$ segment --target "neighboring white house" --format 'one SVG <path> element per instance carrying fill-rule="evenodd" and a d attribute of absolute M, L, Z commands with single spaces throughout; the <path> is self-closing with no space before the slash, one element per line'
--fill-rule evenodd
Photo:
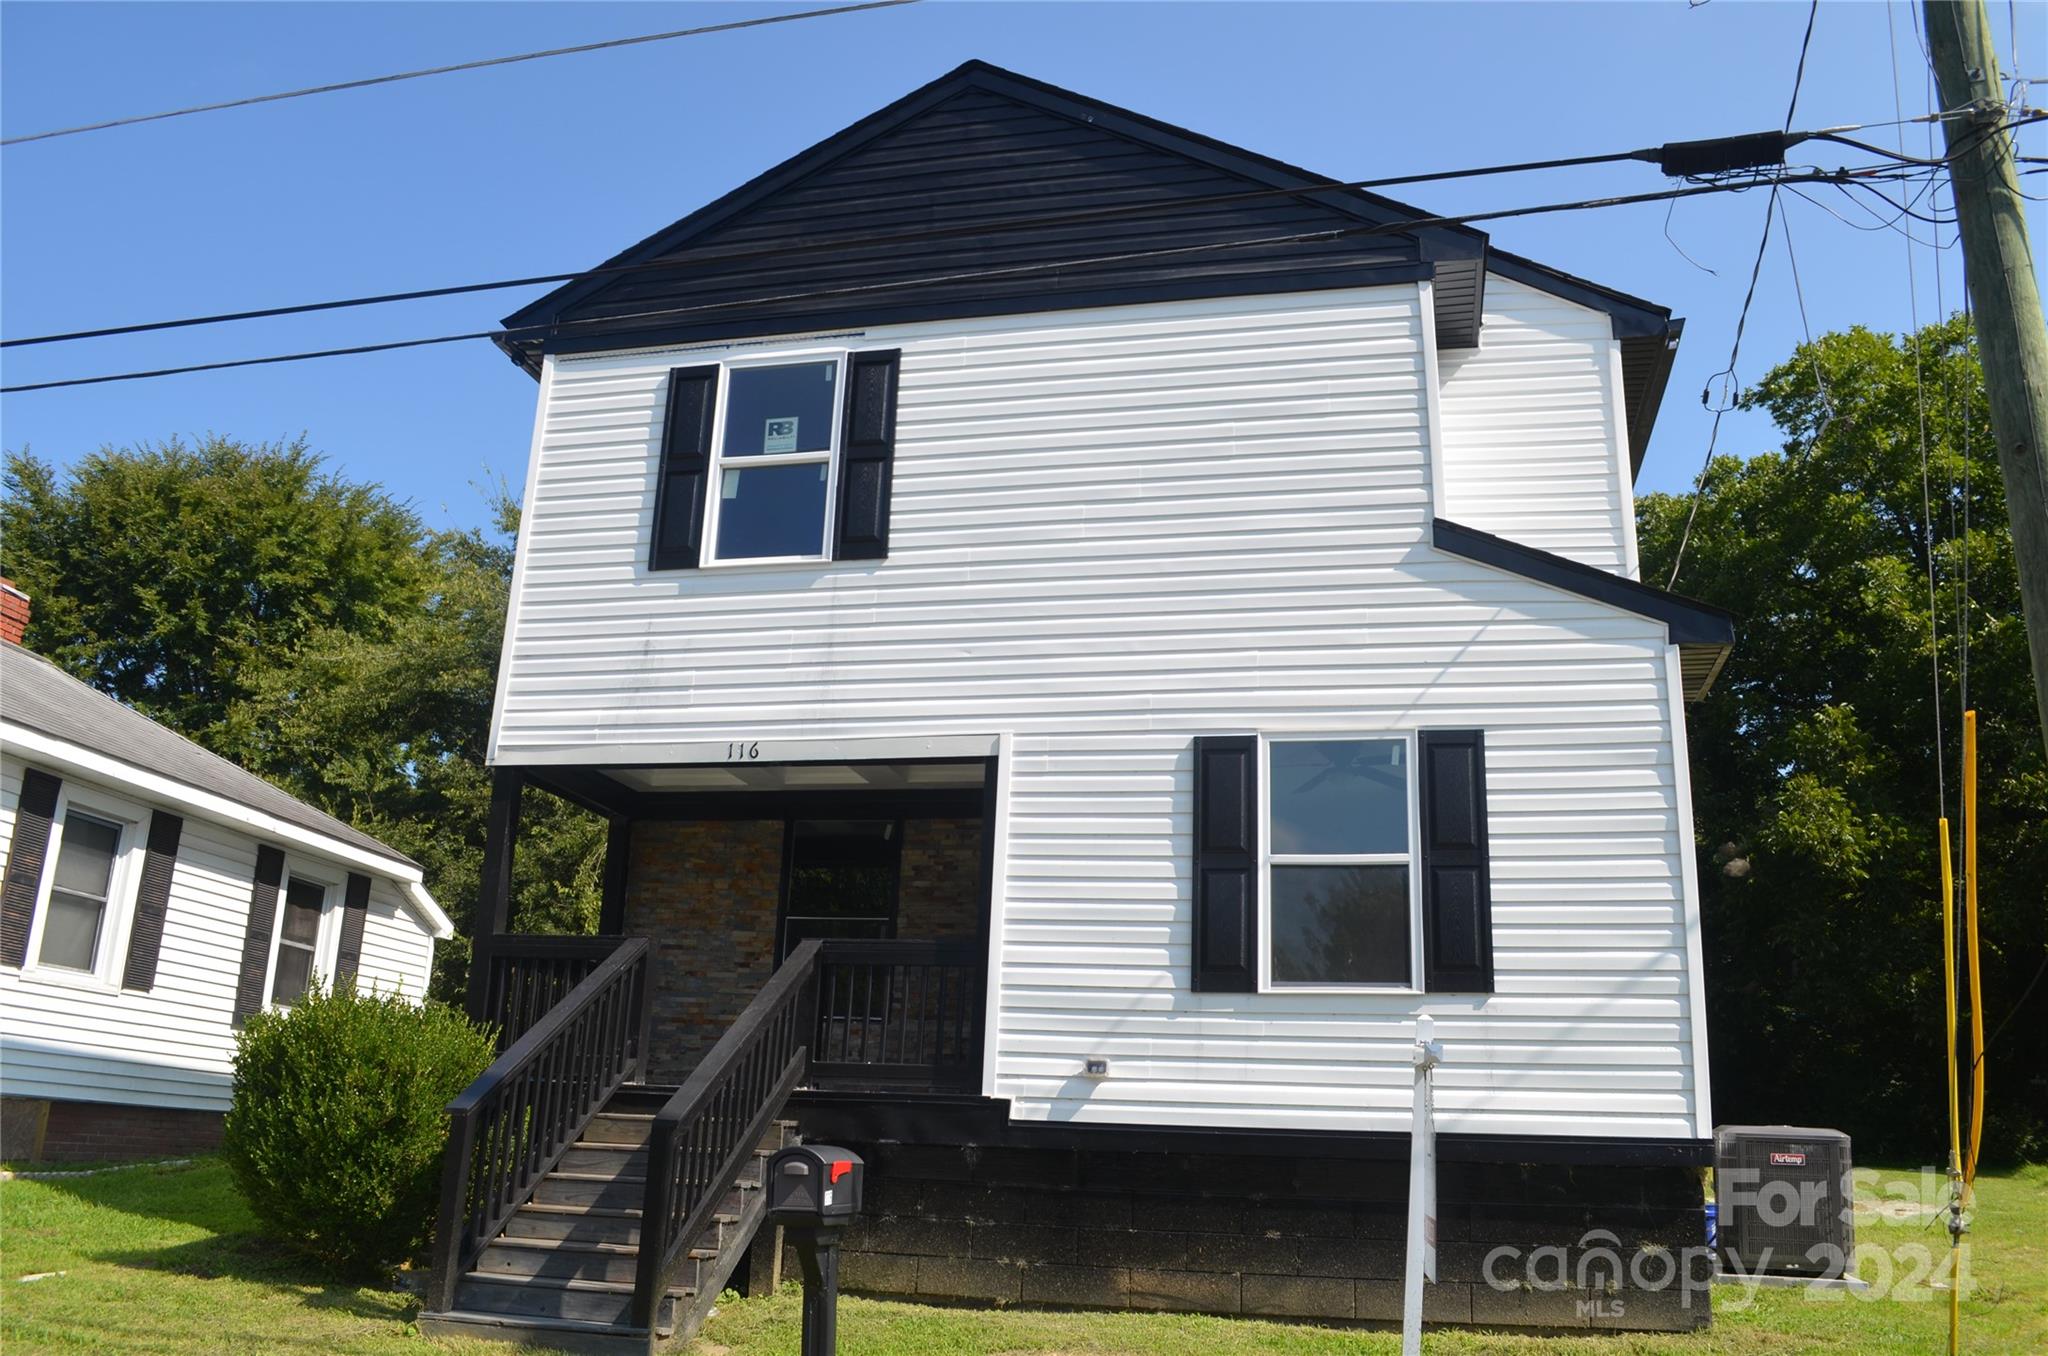
<path fill-rule="evenodd" d="M 28 1157 L 37 1137 L 46 1156 L 101 1158 L 202 1147 L 214 1141 L 230 1097 L 235 1030 L 242 1017 L 266 1004 L 288 1004 L 314 980 L 328 984 L 351 975 L 363 987 L 421 997 L 429 983 L 435 939 L 452 936 L 452 924 L 425 889 L 417 863 L 83 684 L 16 643 L 18 627 L 0 641 L 0 846 L 5 853 L 0 899 L 0 1093 L 6 1104 L 7 1157 Z"/>
<path fill-rule="evenodd" d="M 1728 615 L 1640 583 L 1632 489 L 1682 328 L 1667 309 L 1496 249 L 1484 233 L 1045 83 L 972 62 L 790 159 L 509 318 L 502 345 L 540 384 L 490 750 L 500 789 L 481 931 L 503 930 L 519 786 L 543 786 L 613 818 L 604 930 L 656 944 L 651 1070 L 679 1082 L 804 936 L 862 941 L 822 951 L 810 1084 L 792 1102 L 806 1132 L 875 1150 L 868 1182 L 908 1218 L 849 1239 L 851 1287 L 943 1297 L 1390 1318 L 1384 1260 L 1353 1256 L 1403 1179 L 1311 1165 L 1406 1153 L 1416 1018 L 1427 1013 L 1445 1050 L 1435 1093 L 1451 1238 L 1521 1245 L 1597 1222 L 1646 1249 L 1700 1240 L 1699 1177 L 1713 1134 L 1684 705 L 1711 686 L 1735 639 Z M 1690 1327 L 1705 1313 L 1632 1293 L 1626 1314 L 1489 1292 L 1471 1264 L 1433 1293 L 1445 1321 Z M 970 991 L 971 1053 L 957 1054 L 903 995 L 950 965 Z M 487 1275 L 459 1302 L 573 1316 Z M 976 1234 L 1025 1221 L 1042 1235 Z"/>

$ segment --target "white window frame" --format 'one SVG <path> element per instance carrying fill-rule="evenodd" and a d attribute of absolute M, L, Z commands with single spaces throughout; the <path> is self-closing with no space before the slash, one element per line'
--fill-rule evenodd
<path fill-rule="evenodd" d="M 66 777 L 61 784 L 37 893 L 23 974 L 44 981 L 119 993 L 146 844 L 146 828 L 151 812 L 139 804 L 89 786 L 79 787 Z M 65 825 L 73 811 L 119 826 L 120 832 L 93 968 L 89 971 L 42 963 L 40 955 Z"/>
<path fill-rule="evenodd" d="M 849 381 L 850 351 L 843 348 L 801 348 L 721 361 L 707 475 L 705 514 L 699 564 L 704 569 L 730 569 L 777 565 L 815 564 L 832 560 L 840 483 L 841 449 Z M 821 452 L 762 454 L 727 459 L 723 449 L 731 404 L 729 386 L 734 371 L 830 360 L 835 366 L 834 389 L 828 448 Z M 722 489 L 725 471 L 792 465 L 825 464 L 826 489 L 819 554 L 722 558 L 717 555 L 718 530 L 724 498 Z"/>
<path fill-rule="evenodd" d="M 1420 744 L 1415 732 L 1400 730 L 1346 730 L 1260 733 L 1259 737 L 1258 818 L 1260 857 L 1258 988 L 1261 993 L 1420 995 L 1423 958 L 1419 768 L 1417 762 Z M 1272 870 L 1276 866 L 1313 865 L 1329 866 L 1400 864 L 1408 868 L 1409 898 L 1409 974 L 1406 983 L 1289 982 L 1273 980 Z M 1271 817 L 1272 749 L 1275 744 L 1323 742 L 1398 742 L 1404 745 L 1402 756 L 1407 775 L 1407 852 L 1403 854 L 1275 854 Z"/>
<path fill-rule="evenodd" d="M 279 956 L 285 945 L 282 929 L 291 881 L 296 878 L 321 887 L 323 894 L 320 919 L 308 984 L 330 984 L 339 943 L 336 900 L 343 885 L 328 872 L 317 867 L 309 869 L 302 860 L 288 857 L 278 890 L 263 988 L 263 1002 L 266 1009 L 284 1010 L 273 998 Z"/>

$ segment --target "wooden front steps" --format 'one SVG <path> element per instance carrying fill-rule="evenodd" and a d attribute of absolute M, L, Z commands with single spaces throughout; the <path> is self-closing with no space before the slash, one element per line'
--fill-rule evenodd
<path fill-rule="evenodd" d="M 776 1122 L 723 1200 L 703 1235 L 691 1241 L 683 1266 L 660 1308 L 653 1331 L 631 1325 L 646 1171 L 646 1145 L 654 1114 L 673 1088 L 629 1087 L 621 1090 L 587 1128 L 457 1284 L 454 1309 L 419 1316 L 421 1331 L 468 1335 L 584 1352 L 637 1353 L 692 1337 L 743 1257 L 766 1211 L 762 1185 L 767 1157 L 794 1137 L 791 1123 Z"/>

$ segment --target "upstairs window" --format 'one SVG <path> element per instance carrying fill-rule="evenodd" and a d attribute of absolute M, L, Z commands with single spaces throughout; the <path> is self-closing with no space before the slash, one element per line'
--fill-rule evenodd
<path fill-rule="evenodd" d="M 835 560 L 880 560 L 888 555 L 900 349 L 793 353 L 670 369 L 665 395 L 647 564 L 652 571 Z"/>
<path fill-rule="evenodd" d="M 840 361 L 836 358 L 727 366 L 712 481 L 717 488 L 708 505 L 710 562 L 825 559 L 839 431 Z"/>
<path fill-rule="evenodd" d="M 1412 743 L 1406 738 L 1270 740 L 1268 764 L 1269 981 L 1274 986 L 1413 988 L 1415 980 L 1416 906 Z"/>

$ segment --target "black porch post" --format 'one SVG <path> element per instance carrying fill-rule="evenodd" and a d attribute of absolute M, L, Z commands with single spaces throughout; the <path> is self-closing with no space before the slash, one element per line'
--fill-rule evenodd
<path fill-rule="evenodd" d="M 979 969 L 975 975 L 973 993 L 979 1009 L 972 1030 L 975 1046 L 970 1059 L 972 1090 L 978 1093 L 982 1087 L 984 1052 L 983 1039 L 988 1028 L 990 992 L 986 981 L 993 944 L 992 923 L 999 788 L 999 756 L 985 759 L 981 803 L 982 840 L 979 878 L 980 892 L 977 934 L 979 940 L 978 957 Z"/>
<path fill-rule="evenodd" d="M 524 777 L 520 768 L 494 768 L 475 929 L 476 940 L 509 932 L 513 865 Z"/>
<path fill-rule="evenodd" d="M 609 819 L 598 931 L 602 935 L 623 935 L 625 930 L 627 881 L 631 847 L 632 821 L 627 816 L 614 814 Z"/>

